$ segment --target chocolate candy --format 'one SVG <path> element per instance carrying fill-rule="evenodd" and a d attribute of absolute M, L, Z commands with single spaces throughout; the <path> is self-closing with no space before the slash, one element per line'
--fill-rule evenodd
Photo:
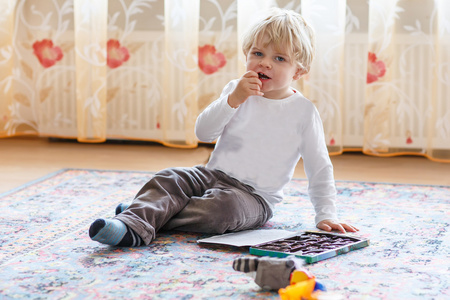
<path fill-rule="evenodd" d="M 307 232 L 300 235 L 289 238 L 266 243 L 255 246 L 255 248 L 265 250 L 299 254 L 296 252 L 300 252 L 304 255 L 309 255 L 316 254 L 345 246 L 356 242 L 359 240 L 349 237 L 343 237 L 322 233 L 311 233 Z"/>
<path fill-rule="evenodd" d="M 368 239 L 361 237 L 344 235 L 335 233 L 331 233 L 312 231 L 306 231 L 289 238 L 281 239 L 265 243 L 250 247 L 250 254 L 262 256 L 285 257 L 291 255 L 304 259 L 306 263 L 312 263 L 352 251 L 369 245 L 370 241 Z"/>

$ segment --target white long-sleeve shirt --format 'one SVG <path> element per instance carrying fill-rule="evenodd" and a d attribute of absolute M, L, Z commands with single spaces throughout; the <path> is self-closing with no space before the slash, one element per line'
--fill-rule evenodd
<path fill-rule="evenodd" d="M 299 92 L 294 89 L 294 95 L 280 100 L 268 99 L 261 96 L 251 96 L 236 109 L 230 107 L 227 101 L 229 94 L 236 88 L 238 80 L 234 80 L 225 86 L 219 98 L 208 106 L 198 117 L 195 129 L 197 137 L 202 141 L 209 142 L 217 141 L 206 168 L 217 169 L 255 188 L 256 192 L 260 195 L 272 206 L 283 199 L 283 188 L 292 178 L 297 163 L 302 156 L 304 163 L 304 169 L 309 181 L 308 194 L 316 212 L 315 223 L 327 219 L 337 220 L 335 204 L 336 192 L 332 166 L 325 142 L 322 122 L 315 106 Z"/>

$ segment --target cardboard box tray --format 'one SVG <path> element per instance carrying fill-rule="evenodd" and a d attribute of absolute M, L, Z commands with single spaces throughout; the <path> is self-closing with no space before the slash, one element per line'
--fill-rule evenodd
<path fill-rule="evenodd" d="M 318 231 L 303 231 L 305 232 L 300 232 L 294 236 L 275 240 L 251 246 L 249 250 L 251 254 L 260 256 L 285 257 L 292 255 L 303 259 L 307 263 L 314 263 L 328 258 L 347 253 L 354 250 L 369 246 L 370 242 L 369 239 L 347 234 L 346 235 L 334 233 L 330 233 Z"/>

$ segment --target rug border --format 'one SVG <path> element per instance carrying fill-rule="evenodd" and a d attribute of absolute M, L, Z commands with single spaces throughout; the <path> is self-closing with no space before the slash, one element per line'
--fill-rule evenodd
<path fill-rule="evenodd" d="M 11 194 L 18 192 L 34 184 L 36 184 L 51 178 L 67 171 L 76 170 L 85 171 L 89 171 L 112 172 L 124 172 L 145 173 L 149 173 L 153 174 L 156 172 L 148 171 L 120 170 L 113 170 L 101 169 L 81 168 L 63 168 L 45 175 L 36 179 L 29 181 L 10 190 L 0 193 L 0 198 L 8 196 Z"/>
<path fill-rule="evenodd" d="M 72 168 L 64 168 L 50 173 L 38 178 L 25 183 L 2 193 L 0 193 L 0 198 L 4 197 L 17 192 L 26 188 L 34 184 L 41 182 L 57 175 L 71 169 Z"/>
<path fill-rule="evenodd" d="M 2 198 L 17 192 L 26 188 L 34 184 L 39 183 L 57 175 L 64 172 L 73 170 L 88 171 L 111 172 L 125 172 L 142 173 L 146 173 L 155 174 L 155 171 L 133 170 L 125 170 L 103 169 L 79 168 L 62 168 L 62 169 L 55 171 L 31 181 L 25 183 L 19 186 L 7 191 L 0 194 L 0 198 Z M 374 181 L 345 180 L 344 180 L 335 180 L 336 183 L 340 182 L 345 183 L 356 183 L 379 184 L 401 186 L 408 186 L 406 185 L 415 186 L 425 187 L 446 188 L 450 188 L 450 185 L 441 185 L 425 184 L 403 183 L 378 182 Z M 292 180 L 296 180 L 307 181 L 307 178 L 299 178 L 293 177 Z"/>

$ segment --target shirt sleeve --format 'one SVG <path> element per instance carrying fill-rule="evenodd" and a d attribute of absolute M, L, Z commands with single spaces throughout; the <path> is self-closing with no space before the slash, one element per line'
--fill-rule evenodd
<path fill-rule="evenodd" d="M 236 86 L 237 82 L 235 81 L 230 81 L 224 88 L 219 98 L 210 104 L 198 117 L 195 126 L 195 133 L 197 137 L 200 141 L 207 142 L 212 142 L 216 140 L 222 133 L 225 127 L 234 115 L 237 110 L 231 107 L 228 103 L 228 98 L 229 94 L 233 91 Z"/>
<path fill-rule="evenodd" d="M 315 106 L 311 102 L 312 108 L 311 120 L 308 121 L 302 133 L 302 141 L 300 149 L 303 160 L 305 172 L 308 178 L 308 193 L 316 213 L 315 222 L 317 224 L 323 220 L 330 219 L 337 221 L 336 208 L 335 204 L 336 194 L 335 182 L 333 172 L 333 168 L 326 145 L 323 127 L 319 114 Z"/>

